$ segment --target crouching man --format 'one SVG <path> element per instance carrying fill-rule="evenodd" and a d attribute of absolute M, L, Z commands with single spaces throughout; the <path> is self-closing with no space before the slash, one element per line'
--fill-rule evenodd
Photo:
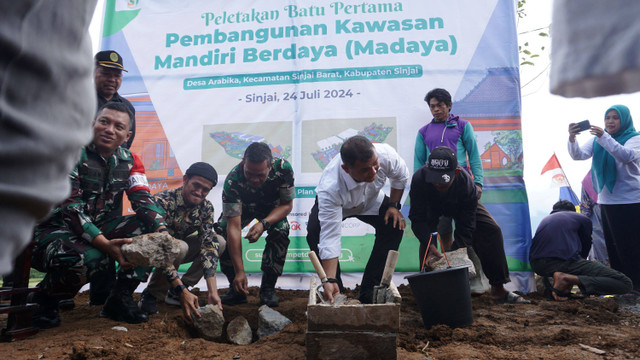
<path fill-rule="evenodd" d="M 541 221 L 532 240 L 532 245 L 530 251 L 530 263 L 533 269 L 538 275 L 543 276 L 543 281 L 554 300 L 561 301 L 566 300 L 572 296 L 571 290 L 574 285 L 578 285 L 584 295 L 625 294 L 632 290 L 632 281 L 625 275 L 596 261 L 588 261 L 586 258 L 591 247 L 592 224 L 590 219 L 583 215 L 577 213 L 574 205 L 565 199 L 554 204 L 551 214 Z M 553 287 L 546 277 L 554 277 Z"/>
<path fill-rule="evenodd" d="M 210 201 L 205 198 L 218 181 L 217 173 L 212 166 L 204 162 L 198 162 L 191 165 L 183 178 L 183 186 L 176 189 L 163 191 L 155 195 L 156 201 L 164 209 L 168 232 L 174 237 L 184 240 L 187 245 L 178 257 L 172 267 L 164 271 L 155 270 L 147 287 L 143 292 L 141 300 L 139 304 L 142 311 L 149 314 L 154 314 L 158 312 L 156 299 L 164 299 L 165 303 L 182 307 L 186 318 L 192 321 L 192 314 L 200 315 L 195 311 L 199 306 L 197 297 L 190 292 L 187 288 L 197 284 L 204 275 L 208 291 L 208 303 L 216 305 L 222 310 L 220 298 L 217 291 L 216 270 L 220 253 L 224 251 L 225 240 L 214 232 L 214 208 Z M 185 274 L 180 278 L 175 270 L 180 264 L 193 262 Z"/>
<path fill-rule="evenodd" d="M 499 303 L 520 304 L 527 304 L 531 302 L 516 294 L 506 290 L 503 285 L 510 282 L 501 229 L 484 206 L 478 200 L 477 188 L 471 176 L 458 164 L 455 152 L 448 147 L 442 146 L 434 149 L 429 156 L 427 164 L 413 174 L 410 193 L 411 205 L 409 216 L 412 223 L 412 230 L 421 243 L 421 259 L 425 250 L 441 257 L 433 241 L 428 250 L 426 248 L 431 232 L 436 231 L 440 216 L 452 217 L 455 222 L 454 240 L 458 246 L 472 247 L 480 260 L 483 271 L 489 280 L 492 299 Z"/>
<path fill-rule="evenodd" d="M 121 246 L 132 241 L 130 237 L 151 232 L 166 231 L 162 209 L 158 207 L 150 193 L 143 165 L 139 157 L 121 146 L 129 137 L 132 115 L 126 106 L 120 103 L 107 103 L 99 110 L 93 123 L 93 141 L 81 150 L 80 159 L 70 175 L 72 191 L 69 197 L 53 211 L 51 217 L 36 227 L 34 237 L 37 244 L 33 252 L 32 267 L 47 274 L 39 285 L 40 291 L 35 293 L 33 301 L 41 305 L 34 315 L 34 325 L 44 328 L 59 326 L 58 300 L 75 296 L 82 286 L 94 278 L 106 278 L 103 272 L 108 271 L 110 262 L 116 260 L 120 265 L 116 282 L 109 295 L 100 315 L 118 321 L 137 323 L 147 321 L 147 315 L 140 311 L 132 298 L 132 294 L 141 281 L 146 281 L 151 267 L 135 267 L 124 258 L 121 251 Z M 125 190 L 136 214 L 122 217 L 113 211 L 121 206 L 122 194 Z"/>

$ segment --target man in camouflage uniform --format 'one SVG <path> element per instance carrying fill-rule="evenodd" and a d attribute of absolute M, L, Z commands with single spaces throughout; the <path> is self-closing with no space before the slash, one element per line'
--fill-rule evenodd
<path fill-rule="evenodd" d="M 286 160 L 272 157 L 271 149 L 265 143 L 252 143 L 246 150 L 242 161 L 232 169 L 226 178 L 223 190 L 223 210 L 219 226 L 221 233 L 227 240 L 227 251 L 222 254 L 220 262 L 222 271 L 230 281 L 230 290 L 221 297 L 223 304 L 233 305 L 247 302 L 247 279 L 244 269 L 242 258 L 241 230 L 256 218 L 258 222 L 249 229 L 245 237 L 251 243 L 257 241 L 265 230 L 267 232 L 265 249 L 263 253 L 261 269 L 263 273 L 260 291 L 260 304 L 266 304 L 271 307 L 278 306 L 278 300 L 275 294 L 275 285 L 278 277 L 282 274 L 289 242 L 289 224 L 286 217 L 292 209 L 294 196 L 294 179 L 292 167 Z"/>
<path fill-rule="evenodd" d="M 33 300 L 41 306 L 34 316 L 34 324 L 42 328 L 59 326 L 58 300 L 75 296 L 82 286 L 95 277 L 107 271 L 110 261 L 117 260 L 120 265 L 116 283 L 107 299 L 100 315 L 119 321 L 134 323 L 144 322 L 149 318 L 138 309 L 132 298 L 132 294 L 140 281 L 146 280 L 151 267 L 134 267 L 125 260 L 119 247 L 132 241 L 129 237 L 155 231 L 166 231 L 162 209 L 158 207 L 150 193 L 143 165 L 139 157 L 120 146 L 129 136 L 131 114 L 124 105 L 117 103 L 107 103 L 98 113 L 93 123 L 93 142 L 82 149 L 80 159 L 70 176 L 72 190 L 70 196 L 54 210 L 50 218 L 36 227 L 34 237 L 37 244 L 33 253 L 32 267 L 47 274 L 39 285 L 40 291 L 35 293 Z M 122 217 L 113 215 L 112 210 L 120 205 L 121 193 L 126 191 L 136 215 Z"/>
<path fill-rule="evenodd" d="M 192 320 L 191 315 L 199 306 L 197 297 L 190 292 L 187 287 L 196 285 L 204 274 L 208 291 L 208 303 L 218 305 L 222 310 L 220 298 L 217 291 L 216 272 L 219 256 L 219 252 L 223 251 L 223 243 L 219 243 L 219 239 L 213 229 L 214 221 L 214 207 L 206 197 L 217 182 L 218 177 L 214 167 L 204 162 L 198 162 L 191 165 L 183 178 L 183 186 L 176 189 L 162 191 L 155 195 L 156 200 L 165 212 L 165 218 L 169 232 L 173 237 L 184 240 L 188 246 L 178 257 L 165 278 L 161 272 L 156 270 L 153 274 L 146 289 L 143 291 L 141 300 L 139 304 L 142 311 L 151 314 L 158 313 L 156 298 L 164 299 L 167 304 L 182 306 L 186 318 Z M 185 274 L 180 279 L 175 271 L 175 267 L 188 262 L 194 262 Z"/>
<path fill-rule="evenodd" d="M 131 134 L 127 140 L 122 145 L 125 149 L 130 149 L 135 137 L 136 132 L 135 109 L 129 100 L 121 96 L 118 92 L 123 80 L 123 72 L 127 72 L 123 65 L 123 59 L 120 54 L 113 50 L 104 50 L 95 54 L 94 59 L 94 65 L 93 82 L 96 91 L 98 110 L 107 102 L 116 102 L 124 104 L 132 114 L 131 121 Z M 97 277 L 91 280 L 90 295 L 90 304 L 95 305 L 103 305 L 109 294 L 109 290 L 113 285 L 115 281 L 115 277 L 105 275 L 105 278 Z M 66 308 L 73 307 L 73 300 L 69 299 L 60 304 Z M 114 208 L 114 213 L 122 214 L 122 207 Z M 113 275 L 116 269 L 112 267 L 108 274 Z"/>

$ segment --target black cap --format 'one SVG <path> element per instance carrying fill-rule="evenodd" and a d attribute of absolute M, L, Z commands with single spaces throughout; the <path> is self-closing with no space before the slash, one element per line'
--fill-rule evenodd
<path fill-rule="evenodd" d="M 186 172 L 186 175 L 191 176 L 195 175 L 200 176 L 212 182 L 214 187 L 216 185 L 218 180 L 218 176 L 216 170 L 212 166 L 207 163 L 203 162 L 196 162 L 189 167 Z"/>
<path fill-rule="evenodd" d="M 448 184 L 453 180 L 458 164 L 456 154 L 451 148 L 445 146 L 441 146 L 434 149 L 430 154 L 426 166 L 426 181 L 430 183 Z"/>
<path fill-rule="evenodd" d="M 103 66 L 103 67 L 119 69 L 124 71 L 128 71 L 123 67 L 123 62 L 122 58 L 116 51 L 112 50 L 105 50 L 97 53 L 94 57 L 95 62 L 96 66 Z"/>

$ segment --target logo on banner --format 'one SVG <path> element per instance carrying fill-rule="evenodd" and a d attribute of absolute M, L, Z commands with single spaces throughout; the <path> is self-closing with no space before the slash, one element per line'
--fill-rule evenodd
<path fill-rule="evenodd" d="M 302 230 L 302 226 L 299 222 L 295 221 L 291 221 L 290 223 L 290 227 L 292 231 L 298 231 Z"/>
<path fill-rule="evenodd" d="M 349 249 L 342 249 L 341 252 L 340 256 L 339 261 L 344 262 L 354 262 L 355 260 L 353 254 L 353 252 Z"/>
<path fill-rule="evenodd" d="M 360 227 L 360 223 L 358 222 L 345 222 L 343 221 L 341 225 L 342 228 L 345 229 L 354 229 Z"/>
<path fill-rule="evenodd" d="M 140 8 L 140 0 L 118 0 L 117 2 L 116 0 L 115 10 L 118 11 L 125 11 L 136 10 Z"/>

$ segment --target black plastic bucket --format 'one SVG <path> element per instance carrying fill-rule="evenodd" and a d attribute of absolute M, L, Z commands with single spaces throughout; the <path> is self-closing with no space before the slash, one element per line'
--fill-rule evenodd
<path fill-rule="evenodd" d="M 437 324 L 445 324 L 453 328 L 471 325 L 473 321 L 468 271 L 468 267 L 457 267 L 447 269 L 411 275 L 405 277 L 408 281 L 421 312 L 425 327 L 428 329 Z"/>

